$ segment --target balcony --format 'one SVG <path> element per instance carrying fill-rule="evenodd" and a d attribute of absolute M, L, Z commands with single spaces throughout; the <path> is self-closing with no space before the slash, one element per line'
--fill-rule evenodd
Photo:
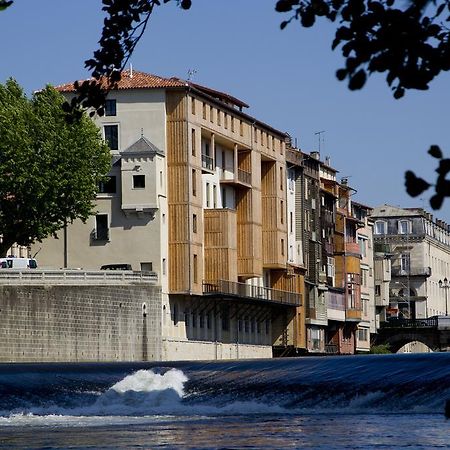
<path fill-rule="evenodd" d="M 327 242 L 323 242 L 323 246 L 325 251 L 328 255 L 333 255 L 334 253 L 334 244 Z"/>
<path fill-rule="evenodd" d="M 391 276 L 420 276 L 427 277 L 431 276 L 431 268 L 429 267 L 413 267 L 409 269 L 405 269 L 400 266 L 392 266 L 391 271 Z"/>
<path fill-rule="evenodd" d="M 360 308 L 347 308 L 346 313 L 346 321 L 351 322 L 360 322 L 362 319 L 362 309 Z"/>
<path fill-rule="evenodd" d="M 250 185 L 251 185 L 251 181 L 252 177 L 251 178 L 251 173 L 241 169 L 238 169 L 238 181 L 245 184 Z"/>
<path fill-rule="evenodd" d="M 345 242 L 345 251 L 349 253 L 360 254 L 360 250 L 359 243 L 352 239 L 346 239 Z"/>
<path fill-rule="evenodd" d="M 220 176 L 220 182 L 224 184 L 229 184 L 239 186 L 251 187 L 251 173 L 241 169 L 237 169 L 237 177 L 233 172 L 229 171 L 222 170 Z"/>
<path fill-rule="evenodd" d="M 211 295 L 215 296 L 220 295 L 226 297 L 233 297 L 241 299 L 245 299 L 265 303 L 274 303 L 289 306 L 301 306 L 302 302 L 301 294 L 293 292 L 279 290 L 263 287 L 249 285 L 245 283 L 236 282 L 225 280 L 220 280 L 216 282 L 203 282 L 203 291 L 204 295 Z"/>
<path fill-rule="evenodd" d="M 201 155 L 202 163 L 202 168 L 212 172 L 213 170 L 214 172 L 214 162 L 212 157 L 206 154 L 201 153 L 203 154 Z"/>

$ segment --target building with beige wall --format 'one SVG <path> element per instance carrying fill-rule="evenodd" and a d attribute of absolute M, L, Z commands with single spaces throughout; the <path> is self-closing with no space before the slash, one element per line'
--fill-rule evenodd
<path fill-rule="evenodd" d="M 274 346 L 281 352 L 296 345 L 299 332 L 294 321 L 303 291 L 303 276 L 287 265 L 288 243 L 285 144 L 285 134 L 246 114 L 245 103 L 227 94 L 176 78 L 163 78 L 136 71 L 125 71 L 117 88 L 108 95 L 105 116 L 94 118 L 111 149 L 112 163 L 109 181 L 102 185 L 95 203 L 96 213 L 85 223 L 76 221 L 58 234 L 58 239 L 48 239 L 32 248 L 38 253 L 40 266 L 97 269 L 106 264 L 130 264 L 133 270 L 150 270 L 157 273 L 162 287 L 162 359 L 197 359 L 270 357 Z M 69 84 L 56 87 L 67 97 L 73 96 L 73 86 Z"/>
<path fill-rule="evenodd" d="M 378 255 L 383 254 L 390 257 L 391 279 L 389 285 L 389 305 L 386 309 L 386 318 L 405 318 L 418 319 L 447 314 L 449 310 L 447 289 L 440 288 L 442 280 L 450 278 L 450 229 L 446 223 L 438 219 L 434 219 L 431 214 L 420 208 L 403 208 L 387 205 L 383 205 L 373 209 L 374 233 L 375 249 Z"/>

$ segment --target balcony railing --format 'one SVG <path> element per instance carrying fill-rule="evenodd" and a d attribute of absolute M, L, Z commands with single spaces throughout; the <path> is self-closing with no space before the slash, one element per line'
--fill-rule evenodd
<path fill-rule="evenodd" d="M 335 344 L 325 344 L 325 353 L 328 354 L 338 354 L 338 346 Z"/>
<path fill-rule="evenodd" d="M 238 181 L 239 181 L 246 184 L 251 184 L 251 173 L 243 170 L 242 169 L 238 169 Z"/>
<path fill-rule="evenodd" d="M 204 168 L 208 170 L 213 171 L 214 166 L 213 165 L 213 158 L 210 156 L 206 154 L 202 154 L 201 156 L 202 160 L 202 168 Z"/>
<path fill-rule="evenodd" d="M 225 280 L 220 280 L 216 282 L 203 282 L 203 294 L 218 294 L 250 299 L 266 302 L 276 303 L 293 306 L 301 306 L 301 294 L 293 292 L 279 290 L 263 287 L 250 285 L 243 283 Z"/>
<path fill-rule="evenodd" d="M 391 275 L 394 276 L 422 276 L 427 277 L 431 276 L 431 268 L 429 267 L 412 267 L 409 269 L 405 269 L 400 266 L 392 266 L 391 271 Z"/>
<path fill-rule="evenodd" d="M 438 318 L 436 317 L 431 318 L 421 319 L 412 319 L 392 318 L 387 321 L 382 323 L 383 328 L 438 328 Z"/>

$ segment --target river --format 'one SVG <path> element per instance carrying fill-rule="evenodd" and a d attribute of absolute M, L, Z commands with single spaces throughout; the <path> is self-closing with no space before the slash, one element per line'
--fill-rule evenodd
<path fill-rule="evenodd" d="M 15 449 L 36 448 L 109 449 L 122 448 L 263 449 L 303 448 L 318 449 L 387 449 L 398 448 L 419 449 L 450 448 L 450 421 L 444 417 L 445 400 L 450 399 L 450 353 L 377 355 L 329 357 L 312 357 L 263 360 L 204 362 L 45 364 L 0 364 L 0 448 Z"/>

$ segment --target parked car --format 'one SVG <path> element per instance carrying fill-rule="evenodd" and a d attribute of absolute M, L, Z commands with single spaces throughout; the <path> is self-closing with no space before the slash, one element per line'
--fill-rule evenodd
<path fill-rule="evenodd" d="M 131 264 L 105 264 L 107 265 L 102 265 L 100 268 L 100 270 L 132 270 L 132 268 Z"/>
<path fill-rule="evenodd" d="M 37 269 L 37 261 L 33 258 L 11 257 L 4 258 L 0 258 L 0 269 Z"/>

